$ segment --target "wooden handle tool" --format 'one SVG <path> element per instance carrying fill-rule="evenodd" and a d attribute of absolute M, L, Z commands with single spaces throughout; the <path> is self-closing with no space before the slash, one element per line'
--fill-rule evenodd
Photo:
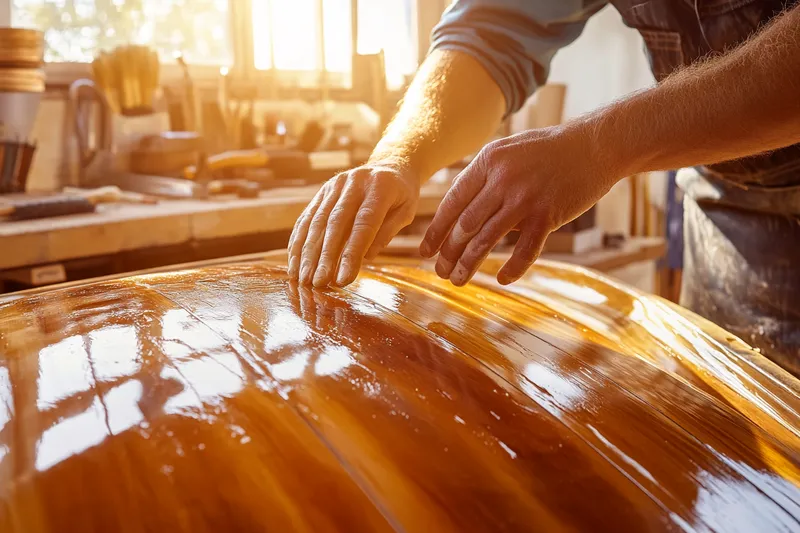
<path fill-rule="evenodd" d="M 159 202 L 155 197 L 136 192 L 124 191 L 114 185 L 101 187 L 94 189 L 87 189 L 68 187 L 63 188 L 64 193 L 74 196 L 79 196 L 85 198 L 94 205 L 101 203 L 126 203 L 149 204 L 155 204 Z"/>
<path fill-rule="evenodd" d="M 227 168 L 257 168 L 266 167 L 270 160 L 269 156 L 266 153 L 259 150 L 235 150 L 225 152 L 208 157 L 207 162 L 207 169 L 211 172 Z M 197 175 L 197 169 L 195 165 L 191 165 L 184 169 L 184 177 L 188 179 L 196 179 Z"/>
<path fill-rule="evenodd" d="M 4 217 L 10 220 L 26 220 L 55 217 L 59 216 L 92 212 L 95 210 L 95 205 L 85 198 L 78 196 L 55 196 L 17 201 L 0 204 L 0 217 Z"/>

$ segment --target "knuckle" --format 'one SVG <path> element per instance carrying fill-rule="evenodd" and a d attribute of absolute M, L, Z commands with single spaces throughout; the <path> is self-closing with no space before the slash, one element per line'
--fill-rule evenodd
<path fill-rule="evenodd" d="M 310 231 L 314 231 L 319 230 L 320 227 L 324 227 L 327 221 L 329 214 L 323 210 L 320 210 L 312 217 L 310 225 Z"/>
<path fill-rule="evenodd" d="M 348 212 L 348 207 L 340 205 L 334 208 L 331 212 L 328 218 L 328 226 L 336 226 L 344 222 L 347 216 Z"/>
<path fill-rule="evenodd" d="M 457 223 L 465 233 L 470 234 L 477 232 L 480 228 L 480 224 L 479 219 L 474 210 L 468 208 L 458 219 Z"/>
<path fill-rule="evenodd" d="M 379 217 L 380 214 L 377 208 L 372 202 L 363 204 L 359 211 L 355 221 L 356 224 L 370 224 Z"/>
<path fill-rule="evenodd" d="M 349 182 L 353 184 L 363 186 L 368 181 L 371 176 L 371 171 L 363 167 L 361 167 L 350 171 L 349 176 Z"/>
<path fill-rule="evenodd" d="M 486 144 L 481 150 L 480 150 L 476 159 L 478 164 L 484 166 L 489 165 L 496 161 L 502 150 L 503 145 L 501 140 L 496 140 Z"/>
<path fill-rule="evenodd" d="M 328 251 L 323 251 L 321 254 L 318 262 L 320 266 L 326 266 L 333 262 L 332 259 L 333 259 L 332 254 Z"/>
<path fill-rule="evenodd" d="M 479 153 L 479 157 L 489 158 L 496 153 L 499 149 L 501 145 L 500 140 L 495 140 L 486 144 L 483 148 Z"/>
<path fill-rule="evenodd" d="M 353 233 L 354 238 L 362 239 L 366 237 L 373 229 L 374 225 L 368 222 L 364 221 L 356 221 L 353 226 L 352 235 Z"/>
<path fill-rule="evenodd" d="M 354 264 L 360 260 L 359 256 L 352 250 L 346 250 L 342 255 L 342 262 L 345 263 Z"/>
<path fill-rule="evenodd" d="M 443 200 L 439 209 L 447 212 L 452 211 L 458 209 L 460 202 L 459 198 L 463 195 L 463 189 L 452 190 L 452 194 L 448 194 Z"/>
<path fill-rule="evenodd" d="M 304 227 L 308 225 L 309 218 L 310 218 L 308 214 L 304 214 L 297 220 L 294 227 L 294 231 L 293 236 L 298 235 L 302 232 Z"/>
<path fill-rule="evenodd" d="M 474 241 L 472 248 L 468 253 L 470 257 L 482 257 L 486 255 L 490 251 L 493 246 L 491 242 L 487 239 L 481 239 Z"/>

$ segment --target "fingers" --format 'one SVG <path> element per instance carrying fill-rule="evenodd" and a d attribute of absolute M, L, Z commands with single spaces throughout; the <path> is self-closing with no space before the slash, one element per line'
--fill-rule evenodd
<path fill-rule="evenodd" d="M 325 195 L 325 190 L 320 190 L 298 218 L 296 222 L 287 247 L 289 263 L 288 273 L 291 278 L 298 279 L 302 247 L 306 240 L 312 218 L 315 214 Z"/>
<path fill-rule="evenodd" d="M 484 188 L 461 213 L 441 248 L 436 265 L 436 273 L 445 280 L 449 278 L 456 264 L 467 246 L 471 241 L 481 230 L 487 220 L 501 209 L 503 201 L 502 191 L 491 191 Z"/>
<path fill-rule="evenodd" d="M 310 284 L 314 274 L 324 240 L 327 227 L 328 218 L 340 195 L 344 184 L 344 179 L 339 177 L 331 186 L 328 194 L 326 194 L 319 207 L 311 218 L 311 220 L 305 241 L 302 245 L 299 282 L 303 284 Z"/>
<path fill-rule="evenodd" d="M 541 226 L 533 223 L 524 227 L 510 259 L 505 264 L 498 273 L 497 278 L 498 282 L 503 285 L 507 285 L 519 279 L 532 265 L 541 253 L 545 241 L 549 233 L 542 230 Z"/>
<path fill-rule="evenodd" d="M 423 257 L 431 257 L 437 253 L 443 244 L 458 218 L 483 187 L 486 181 L 486 177 L 482 167 L 473 163 L 468 166 L 458 177 L 445 196 L 437 210 L 432 221 L 420 246 L 420 252 Z"/>
<path fill-rule="evenodd" d="M 372 244 L 381 228 L 385 223 L 386 216 L 392 206 L 392 198 L 376 194 L 371 194 L 365 200 L 352 225 L 352 232 L 342 253 L 337 280 L 337 285 L 343 286 L 352 282 L 361 266 L 364 255 Z"/>
<path fill-rule="evenodd" d="M 336 270 L 344 244 L 354 225 L 354 221 L 366 204 L 362 205 L 363 195 L 363 189 L 357 179 L 350 179 L 336 204 L 332 210 L 328 219 L 322 249 L 316 269 L 312 274 L 314 287 L 324 287 L 328 285 Z"/>
<path fill-rule="evenodd" d="M 518 217 L 509 209 L 500 210 L 486 222 L 481 229 L 469 242 L 458 259 L 449 277 L 450 281 L 457 286 L 463 286 L 472 278 L 489 253 L 493 250 L 500 240 L 517 225 Z"/>
<path fill-rule="evenodd" d="M 402 229 L 413 221 L 414 215 L 414 210 L 404 206 L 394 210 L 389 213 L 368 251 L 365 258 L 370 260 L 375 258 L 391 241 L 399 232 Z"/>

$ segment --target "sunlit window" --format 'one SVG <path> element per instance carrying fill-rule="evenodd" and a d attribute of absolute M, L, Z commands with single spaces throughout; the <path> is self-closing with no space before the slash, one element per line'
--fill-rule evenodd
<path fill-rule="evenodd" d="M 45 59 L 50 62 L 90 62 L 98 51 L 110 49 L 122 44 L 146 44 L 156 49 L 162 58 L 173 58 L 176 52 L 182 52 L 187 61 L 196 64 L 228 64 L 232 61 L 227 0 L 13 0 L 12 25 L 44 29 L 47 46 Z"/>
<path fill-rule="evenodd" d="M 255 66 L 259 69 L 270 69 L 274 58 L 275 67 L 280 70 L 319 70 L 317 17 L 316 12 L 317 0 L 253 0 L 253 34 L 255 46 Z M 414 17 L 413 0 L 362 0 L 359 4 L 359 32 L 358 53 L 374 53 L 384 49 L 388 81 L 390 87 L 400 87 L 405 77 L 416 69 L 416 54 L 414 35 Z M 351 67 L 352 46 L 351 37 L 350 0 L 323 0 L 323 13 L 325 44 L 325 61 L 327 69 L 332 72 L 348 72 Z"/>
<path fill-rule="evenodd" d="M 191 65 L 230 65 L 234 63 L 232 26 L 229 4 L 237 0 L 12 0 L 12 26 L 43 29 L 47 45 L 45 59 L 49 62 L 90 62 L 100 51 L 126 44 L 144 44 L 156 49 L 163 61 L 170 61 L 179 51 Z M 320 69 L 317 0 L 251 0 L 255 68 L 263 70 L 274 68 L 283 71 L 315 71 Z M 360 0 L 358 53 L 376 53 L 383 49 L 387 70 L 387 80 L 390 88 L 399 88 L 417 66 L 415 0 Z M 346 74 L 352 70 L 351 0 L 323 0 L 325 66 L 329 72 Z"/>

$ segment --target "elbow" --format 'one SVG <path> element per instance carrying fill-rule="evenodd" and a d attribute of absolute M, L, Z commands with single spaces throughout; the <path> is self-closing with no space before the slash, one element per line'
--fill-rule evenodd
<path fill-rule="evenodd" d="M 506 109 L 505 116 L 511 115 L 520 109 L 527 99 L 546 78 L 546 71 L 523 52 L 499 46 L 489 40 L 460 32 L 434 32 L 434 36 L 431 50 L 449 50 L 461 52 L 467 54 L 477 61 L 495 82 L 505 98 Z"/>

